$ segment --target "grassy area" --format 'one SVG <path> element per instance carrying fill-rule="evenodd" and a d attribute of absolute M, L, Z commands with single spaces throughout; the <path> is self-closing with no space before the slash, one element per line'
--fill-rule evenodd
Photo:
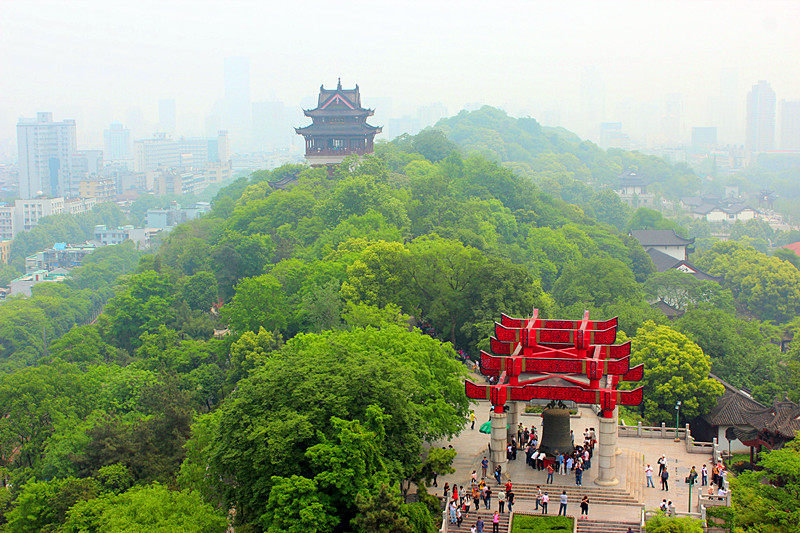
<path fill-rule="evenodd" d="M 511 533 L 571 533 L 573 530 L 573 517 L 568 517 L 552 516 L 548 517 L 540 516 L 532 516 L 515 514 L 513 520 L 511 527 Z"/>
<path fill-rule="evenodd" d="M 750 453 L 741 453 L 739 454 L 733 454 L 725 460 L 727 466 L 740 462 L 745 462 L 750 463 Z"/>
<path fill-rule="evenodd" d="M 624 406 L 618 406 L 618 417 L 621 424 L 623 420 L 626 426 L 636 426 L 638 422 L 642 422 L 643 427 L 652 425 L 646 420 L 636 411 L 628 408 Z"/>

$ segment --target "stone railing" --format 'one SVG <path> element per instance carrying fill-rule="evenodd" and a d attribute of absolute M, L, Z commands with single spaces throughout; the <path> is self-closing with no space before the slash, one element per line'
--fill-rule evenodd
<path fill-rule="evenodd" d="M 676 438 L 676 428 L 672 427 L 667 427 L 666 423 L 662 423 L 660 427 L 644 426 L 639 422 L 637 426 L 620 425 L 618 429 L 618 436 L 623 437 L 654 438 L 671 439 Z M 685 439 L 688 426 L 687 424 L 687 428 L 677 428 L 677 438 L 681 439 Z"/>

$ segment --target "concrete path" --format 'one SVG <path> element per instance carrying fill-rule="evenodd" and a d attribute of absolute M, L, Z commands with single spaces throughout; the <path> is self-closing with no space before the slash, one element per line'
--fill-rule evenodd
<path fill-rule="evenodd" d="M 656 509 L 663 499 L 672 500 L 678 512 L 687 512 L 689 502 L 688 485 L 683 481 L 694 464 L 699 472 L 703 461 L 711 468 L 711 456 L 703 454 L 690 454 L 686 452 L 684 442 L 677 443 L 670 439 L 619 437 L 618 448 L 632 450 L 633 454 L 623 453 L 617 455 L 617 478 L 621 481 L 618 486 L 610 489 L 628 492 L 637 484 L 642 488 L 636 492 L 647 509 Z M 429 491 L 441 497 L 445 482 L 468 487 L 472 470 L 476 470 L 479 480 L 481 476 L 480 460 L 485 456 L 489 459 L 488 448 L 490 436 L 479 432 L 479 427 L 489 419 L 490 405 L 488 401 L 481 401 L 473 406 L 477 417 L 475 428 L 471 429 L 468 421 L 460 435 L 448 441 L 440 441 L 434 444 L 440 446 L 452 445 L 458 453 L 453 465 L 457 472 L 439 478 L 437 487 L 430 487 Z M 508 463 L 503 476 L 504 482 L 509 478 L 516 483 L 529 483 L 545 487 L 546 471 L 538 472 L 525 464 L 524 454 L 519 454 L 517 460 Z M 633 506 L 605 505 L 590 505 L 590 517 L 594 520 L 638 521 L 640 508 Z M 571 419 L 571 427 L 577 438 L 582 438 L 584 428 L 599 427 L 596 415 L 586 406 L 580 409 L 580 417 Z M 550 509 L 552 515 L 558 512 L 558 496 L 561 492 L 560 486 L 575 486 L 574 475 L 563 476 L 556 474 L 552 487 Z M 661 454 L 666 454 L 669 467 L 669 491 L 662 491 L 657 476 L 658 469 L 656 463 Z M 535 426 L 541 436 L 541 416 L 522 414 L 519 420 L 527 427 Z M 656 488 L 645 488 L 644 464 L 649 463 L 654 467 Z M 597 468 L 592 467 L 583 474 L 583 486 L 588 487 L 599 487 L 593 483 L 597 476 Z M 515 505 L 516 510 L 534 511 L 535 502 L 522 500 Z M 578 501 L 568 503 L 568 514 L 577 516 L 580 512 Z M 629 457 L 638 457 L 640 453 L 642 465 L 628 465 Z M 487 481 L 496 486 L 490 465 Z M 692 500 L 696 503 L 696 490 L 703 487 L 695 486 L 692 491 Z M 492 499 L 492 510 L 497 508 L 496 498 Z M 632 472 L 633 479 L 628 480 L 628 471 Z"/>

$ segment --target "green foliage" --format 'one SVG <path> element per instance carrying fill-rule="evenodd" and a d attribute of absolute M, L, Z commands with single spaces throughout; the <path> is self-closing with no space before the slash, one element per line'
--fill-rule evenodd
<path fill-rule="evenodd" d="M 734 303 L 732 295 L 729 290 L 722 289 L 718 283 L 711 281 L 703 281 L 690 274 L 685 273 L 675 269 L 671 269 L 666 271 L 653 274 L 644 285 L 644 289 L 649 296 L 654 299 L 659 299 L 680 310 L 686 310 L 693 307 L 707 307 L 729 312 L 734 312 Z"/>
<path fill-rule="evenodd" d="M 299 475 L 328 486 L 327 476 L 313 478 L 322 469 L 335 472 L 332 451 L 343 444 L 330 447 L 337 432 L 340 443 L 352 442 L 352 450 L 341 449 L 345 457 L 354 453 L 367 453 L 346 436 L 344 422 L 330 424 L 333 416 L 352 421 L 360 420 L 379 436 L 383 426 L 386 436 L 381 452 L 381 459 L 392 482 L 396 483 L 412 473 L 416 467 L 423 440 L 455 434 L 461 427 L 468 405 L 463 390 L 463 372 L 451 349 L 428 337 L 397 326 L 387 326 L 378 331 L 371 328 L 298 335 L 239 382 L 237 393 L 222 408 L 225 424 L 220 424 L 217 438 L 209 453 L 213 472 L 224 473 L 236 482 L 222 487 L 228 501 L 239 506 L 242 520 L 251 521 L 271 489 L 273 476 L 288 477 Z M 356 490 L 370 479 L 354 480 Z M 377 415 L 374 405 L 393 416 Z M 365 466 L 367 473 L 383 468 Z M 376 465 L 373 451 L 373 458 L 363 464 Z M 341 484 L 336 491 L 352 490 Z M 357 461 L 349 459 L 351 467 L 356 467 Z M 361 433 L 352 429 L 353 438 Z M 318 461 L 330 455 L 323 464 Z M 313 448 L 321 442 L 325 447 Z"/>
<path fill-rule="evenodd" d="M 560 532 L 567 533 L 573 530 L 574 517 L 558 516 L 551 517 L 522 515 L 518 514 L 514 516 L 511 526 L 511 533 L 539 533 Z"/>
<path fill-rule="evenodd" d="M 157 483 L 146 486 L 136 487 L 117 495 L 111 494 L 82 502 L 70 509 L 66 522 L 61 530 L 65 533 L 84 533 L 95 532 L 134 533 L 142 531 L 165 533 L 176 531 L 191 533 L 221 533 L 227 530 L 227 521 L 220 511 L 214 509 L 202 500 L 196 492 L 186 491 L 173 491 Z"/>
<path fill-rule="evenodd" d="M 285 329 L 288 323 L 287 312 L 282 285 L 274 275 L 266 274 L 252 278 L 244 278 L 235 286 L 236 292 L 230 303 L 221 309 L 221 316 L 227 320 L 231 328 L 237 332 L 255 331 L 264 326 L 267 330 L 278 332 Z"/>
<path fill-rule="evenodd" d="M 780 324 L 787 322 L 800 313 L 800 272 L 792 264 L 775 257 L 770 257 L 744 244 L 733 242 L 719 242 L 696 261 L 697 266 L 715 275 L 724 277 L 723 286 L 730 289 L 741 310 L 756 318 L 773 321 Z"/>
<path fill-rule="evenodd" d="M 746 533 L 756 532 L 781 533 L 797 532 L 800 521 L 800 440 L 796 439 L 780 449 L 766 452 L 759 464 L 764 469 L 759 471 L 744 472 L 732 481 L 732 494 L 735 525 Z"/>
<path fill-rule="evenodd" d="M 668 517 L 662 514 L 657 514 L 648 520 L 645 525 L 645 531 L 648 533 L 703 533 L 702 521 L 689 517 Z"/>
<path fill-rule="evenodd" d="M 674 419 L 676 402 L 681 401 L 680 415 L 687 421 L 706 413 L 714 406 L 717 398 L 724 390 L 721 384 L 708 376 L 711 365 L 710 359 L 699 346 L 680 333 L 667 326 L 658 326 L 652 322 L 647 322 L 637 332 L 632 341 L 631 365 L 645 363 L 644 376 L 640 384 L 644 387 L 644 400 L 641 406 L 641 411 L 644 417 L 653 423 L 669 422 Z"/>
<path fill-rule="evenodd" d="M 412 529 L 409 525 L 407 518 L 402 515 L 399 495 L 391 492 L 387 485 L 383 485 L 374 493 L 365 495 L 360 493 L 356 499 L 358 514 L 353 521 L 358 531 L 366 533 L 412 533 Z"/>
<path fill-rule="evenodd" d="M 777 367 L 780 357 L 778 346 L 772 343 L 759 321 L 740 319 L 718 307 L 708 307 L 697 309 L 691 309 L 674 323 L 675 327 L 699 345 L 711 359 L 711 372 L 735 386 L 752 390 L 766 383 L 775 383 L 779 372 Z M 770 403 L 773 395 L 769 395 L 765 400 Z"/>

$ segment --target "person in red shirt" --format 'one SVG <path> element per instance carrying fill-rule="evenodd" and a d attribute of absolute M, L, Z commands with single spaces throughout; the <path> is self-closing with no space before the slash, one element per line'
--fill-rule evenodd
<path fill-rule="evenodd" d="M 510 478 L 507 483 L 505 485 L 505 491 L 507 492 L 511 491 L 512 487 L 512 483 Z"/>

